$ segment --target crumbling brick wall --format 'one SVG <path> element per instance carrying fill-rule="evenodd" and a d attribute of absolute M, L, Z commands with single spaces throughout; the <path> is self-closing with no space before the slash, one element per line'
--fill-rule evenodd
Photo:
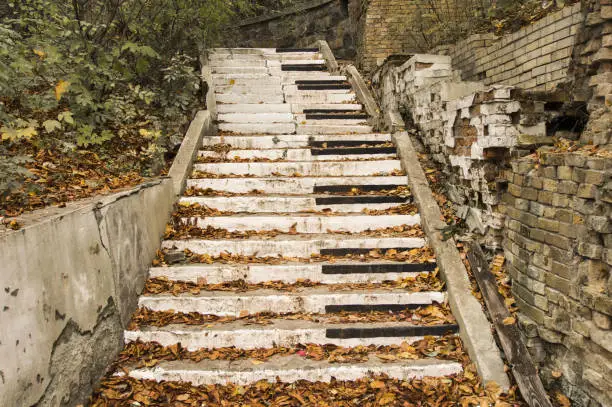
<path fill-rule="evenodd" d="M 513 282 L 513 290 L 520 312 L 519 320 L 533 353 L 542 365 L 542 374 L 549 387 L 559 388 L 579 406 L 612 406 L 612 379 L 609 374 L 612 368 L 612 277 L 609 272 L 612 261 L 612 154 L 603 152 L 592 153 L 587 150 L 574 152 L 545 152 L 513 161 L 511 170 L 507 171 L 508 191 L 504 197 L 503 211 L 507 215 L 504 248 Z"/>

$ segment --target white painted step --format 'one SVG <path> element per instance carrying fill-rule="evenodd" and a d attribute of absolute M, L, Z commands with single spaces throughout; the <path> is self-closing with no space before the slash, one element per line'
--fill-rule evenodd
<path fill-rule="evenodd" d="M 187 294 L 171 295 L 173 294 L 143 295 L 139 298 L 139 306 L 155 311 L 162 311 L 179 310 L 184 313 L 195 312 L 206 315 L 229 316 L 238 317 L 246 311 L 252 314 L 263 312 L 284 313 L 326 313 L 326 306 L 337 305 L 428 305 L 434 302 L 443 303 L 446 299 L 446 293 L 434 291 L 428 292 L 408 292 L 402 289 L 386 289 L 331 291 L 325 287 L 315 287 L 285 292 L 264 289 L 241 292 L 213 291 L 201 291 L 199 295 Z"/>
<path fill-rule="evenodd" d="M 294 123 L 294 115 L 291 113 L 219 113 L 217 118 L 219 122 L 232 123 Z"/>
<path fill-rule="evenodd" d="M 354 176 L 370 176 L 377 173 L 390 173 L 394 171 L 401 171 L 401 162 L 398 160 L 382 160 L 380 161 L 341 161 L 319 162 L 315 161 L 299 162 L 277 162 L 231 163 L 216 163 L 194 164 L 194 170 L 199 171 L 222 175 L 236 174 L 237 175 L 252 175 L 260 177 L 270 176 L 274 176 L 273 173 L 279 176 L 291 176 L 296 173 L 306 176 L 327 176 L 331 177 Z"/>
<path fill-rule="evenodd" d="M 357 99 L 355 93 L 327 93 L 316 91 L 301 91 L 298 93 L 285 95 L 285 100 L 287 103 L 304 104 L 334 104 L 357 103 Z"/>
<path fill-rule="evenodd" d="M 224 94 L 224 95 L 231 94 L 241 95 L 248 94 L 283 94 L 282 88 L 280 84 L 263 84 L 259 86 L 237 85 L 215 85 L 215 95 Z"/>
<path fill-rule="evenodd" d="M 249 75 L 260 74 L 256 77 L 260 79 L 266 77 L 271 78 L 268 67 L 264 66 L 215 66 L 210 68 L 213 75 L 214 83 L 216 86 L 218 82 L 217 79 L 224 79 L 224 76 L 229 75 L 233 76 L 242 74 Z M 276 77 L 279 79 L 281 77 Z"/>
<path fill-rule="evenodd" d="M 283 123 L 266 122 L 260 123 L 237 123 L 231 122 L 229 123 L 219 123 L 217 128 L 221 131 L 226 131 L 241 134 L 291 134 L 296 132 L 296 126 L 294 122 Z"/>
<path fill-rule="evenodd" d="M 298 123 L 297 130 L 297 134 L 367 134 L 373 132 L 373 127 L 368 125 L 348 125 L 344 126 L 342 125 L 310 124 L 302 124 Z"/>
<path fill-rule="evenodd" d="M 228 161 L 237 157 L 241 159 L 264 159 L 275 160 L 298 161 L 331 161 L 354 160 L 365 160 L 378 159 L 380 160 L 392 158 L 397 159 L 397 154 L 345 154 L 323 155 L 312 155 L 311 149 L 262 149 L 258 150 L 231 150 L 225 154 L 217 153 L 213 151 L 199 151 L 199 157 L 205 157 L 226 158 Z"/>
<path fill-rule="evenodd" d="M 317 344 L 322 345 L 331 344 L 344 347 L 366 346 L 370 345 L 381 346 L 399 345 L 403 342 L 412 343 L 423 339 L 423 337 L 413 336 L 362 338 L 352 338 L 342 339 L 326 337 L 326 330 L 330 328 L 394 328 L 409 327 L 413 325 L 400 322 L 381 323 L 327 324 L 301 320 L 278 320 L 269 325 L 246 324 L 241 321 L 207 327 L 178 325 L 159 327 L 142 327 L 139 331 L 125 331 L 125 342 L 155 342 L 165 346 L 171 346 L 181 342 L 182 347 L 190 351 L 197 351 L 201 349 L 211 349 L 229 347 L 235 347 L 241 349 L 251 349 L 281 347 L 292 347 L 302 344 Z"/>
<path fill-rule="evenodd" d="M 316 196 L 266 196 L 253 195 L 249 196 L 217 197 L 182 197 L 179 202 L 183 203 L 198 204 L 222 211 L 228 211 L 254 213 L 292 213 L 308 211 L 320 211 L 326 209 L 331 209 L 335 212 L 346 213 L 359 213 L 365 209 L 374 210 L 385 210 L 402 204 L 398 203 L 334 204 L 316 205 Z"/>
<path fill-rule="evenodd" d="M 297 233 L 312 234 L 328 233 L 328 231 L 357 233 L 365 231 L 405 225 L 414 226 L 420 223 L 420 215 L 384 215 L 378 216 L 358 215 L 326 216 L 306 214 L 304 215 L 282 216 L 245 215 L 196 217 L 182 219 L 198 227 L 205 228 L 209 226 L 234 231 L 244 231 L 251 230 L 264 231 L 277 230 L 287 233 L 293 228 Z"/>
<path fill-rule="evenodd" d="M 350 235 L 280 235 L 273 238 L 263 239 L 252 238 L 243 240 L 231 239 L 224 239 L 206 240 L 202 239 L 180 240 L 167 240 L 161 243 L 164 249 L 190 250 L 195 253 L 201 254 L 218 255 L 225 252 L 237 255 L 250 256 L 256 255 L 260 257 L 277 256 L 309 258 L 314 254 L 320 254 L 322 249 L 355 249 L 359 248 L 370 249 L 386 249 L 397 248 L 408 249 L 425 247 L 425 240 L 420 238 L 397 237 L 385 238 L 366 237 Z"/>
<path fill-rule="evenodd" d="M 271 78 L 276 77 L 280 78 L 279 74 L 275 76 L 270 73 L 267 68 L 265 68 L 259 72 L 256 71 L 252 72 L 244 71 L 246 72 L 231 72 L 225 73 L 221 70 L 230 69 L 226 68 L 219 67 L 220 72 L 212 74 L 213 82 L 222 81 L 224 82 L 228 80 L 235 79 L 267 79 Z"/>
<path fill-rule="evenodd" d="M 294 194 L 301 195 L 312 194 L 316 185 L 322 186 L 335 185 L 407 185 L 408 181 L 406 176 L 377 176 L 375 177 L 303 177 L 299 178 L 295 177 L 258 178 L 192 179 L 187 179 L 187 187 L 206 188 L 234 193 L 248 193 L 254 190 L 261 191 L 268 194 Z"/>
<path fill-rule="evenodd" d="M 348 134 L 308 135 L 304 134 L 298 135 L 251 136 L 239 135 L 215 136 L 205 137 L 203 141 L 203 146 L 213 146 L 219 144 L 229 144 L 235 149 L 264 149 L 287 148 L 305 148 L 310 146 L 308 141 L 350 141 L 354 140 L 365 141 L 378 141 L 382 143 L 386 143 L 391 141 L 391 134 L 373 134 Z"/>
<path fill-rule="evenodd" d="M 267 68 L 267 62 L 264 58 L 240 59 L 216 58 L 211 58 L 210 64 L 213 69 L 220 67 L 240 67 L 244 68 L 257 67 L 263 67 Z"/>
<path fill-rule="evenodd" d="M 222 103 L 229 103 L 227 104 L 236 103 L 242 104 L 247 103 L 271 103 L 275 104 L 284 102 L 284 98 L 282 94 L 273 93 L 253 94 L 241 94 L 230 93 L 226 94 L 216 94 L 216 100 L 217 104 Z"/>
<path fill-rule="evenodd" d="M 336 266 L 362 266 L 369 265 L 373 267 L 382 264 L 401 265 L 405 263 L 382 261 L 374 263 L 367 263 L 340 261 L 332 263 L 296 263 L 275 265 L 264 264 L 193 264 L 182 266 L 160 267 L 152 267 L 149 271 L 149 278 L 165 277 L 173 281 L 181 281 L 197 283 L 203 277 L 208 284 L 217 284 L 229 281 L 243 280 L 249 283 L 256 284 L 271 281 L 282 281 L 290 284 L 302 280 L 309 280 L 326 284 L 359 283 L 380 283 L 384 281 L 395 281 L 401 278 L 414 277 L 422 273 L 414 272 L 359 273 L 343 274 L 323 274 L 323 267 L 331 265 Z"/>
<path fill-rule="evenodd" d="M 226 114 L 245 114 L 266 113 L 270 114 L 287 113 L 292 113 L 292 105 L 283 103 L 273 104 L 268 103 L 268 104 L 221 104 L 217 105 L 217 111 L 220 116 Z"/>
<path fill-rule="evenodd" d="M 369 361 L 359 364 L 334 364 L 323 361 L 316 361 L 304 358 L 296 355 L 280 358 L 273 358 L 259 365 L 255 365 L 249 360 L 227 361 L 218 360 L 214 361 L 190 362 L 184 361 L 164 362 L 153 368 L 138 369 L 129 371 L 129 375 L 135 379 L 146 380 L 188 382 L 196 386 L 200 385 L 233 383 L 237 385 L 245 385 L 262 380 L 273 382 L 278 380 L 289 383 L 304 380 L 315 382 L 330 382 L 332 378 L 341 381 L 356 380 L 370 375 L 384 374 L 396 379 L 403 380 L 420 379 L 424 377 L 458 374 L 462 372 L 461 363 L 432 359 L 403 361 L 399 362 L 385 363 L 372 356 Z"/>
<path fill-rule="evenodd" d="M 283 85 L 280 77 L 276 76 L 270 76 L 266 78 L 241 78 L 223 79 L 215 80 L 214 87 L 229 86 L 236 86 L 249 87 L 253 86 L 258 87 L 275 85 L 280 87 Z"/>

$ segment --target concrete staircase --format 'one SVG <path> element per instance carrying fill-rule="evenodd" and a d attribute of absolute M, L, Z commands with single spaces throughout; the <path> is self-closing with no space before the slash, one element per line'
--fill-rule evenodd
<path fill-rule="evenodd" d="M 252 349 L 334 344 L 343 347 L 408 345 L 429 336 L 456 335 L 458 328 L 450 314 L 443 320 L 429 319 L 423 315 L 445 313 L 446 294 L 436 276 L 436 264 L 420 226 L 420 218 L 412 199 L 390 134 L 375 133 L 345 76 L 331 76 L 318 49 L 214 49 L 210 54 L 219 129 L 218 135 L 206 138 L 163 248 L 165 260 L 150 270 L 150 284 L 167 287 L 156 291 L 148 289 L 139 300 L 139 315 L 157 315 L 156 324 L 141 318 L 126 334 L 126 341 L 156 342 L 169 347 L 179 344 L 187 350 L 227 348 Z M 171 360 L 148 367 L 128 367 L 125 373 L 139 379 L 191 382 L 196 385 L 234 383 L 243 385 L 261 380 L 292 382 L 303 379 L 313 381 L 352 380 L 375 373 L 401 379 L 460 374 L 462 364 L 436 354 L 389 358 L 372 356 L 360 362 L 337 363 L 309 358 L 301 352 L 274 356 L 255 364 L 250 360 Z M 190 318 L 213 321 L 208 323 L 190 323 Z M 265 323 L 257 323 L 256 315 L 265 315 Z M 181 313 L 181 324 L 170 316 Z M 158 323 L 164 316 L 170 323 Z"/>

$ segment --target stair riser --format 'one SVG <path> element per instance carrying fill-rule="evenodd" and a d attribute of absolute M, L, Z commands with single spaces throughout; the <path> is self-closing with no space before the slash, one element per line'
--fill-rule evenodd
<path fill-rule="evenodd" d="M 297 128 L 297 134 L 365 134 L 372 133 L 373 129 L 372 126 L 364 125 L 337 125 L 313 124 L 311 125 L 298 123 Z"/>
<path fill-rule="evenodd" d="M 296 131 L 296 125 L 293 123 L 219 123 L 217 128 L 221 131 L 227 131 L 240 134 L 294 134 Z"/>
<path fill-rule="evenodd" d="M 412 304 L 419 305 L 432 304 L 433 302 L 442 303 L 447 299 L 444 292 L 419 292 L 415 293 L 405 292 L 374 293 L 368 292 L 363 293 L 339 291 L 333 294 L 311 294 L 307 295 L 295 294 L 278 294 L 250 296 L 246 293 L 238 293 L 234 295 L 196 297 L 198 296 L 141 296 L 139 300 L 139 306 L 158 311 L 179 310 L 186 313 L 195 312 L 208 315 L 227 316 L 238 316 L 245 311 L 254 314 L 262 312 L 285 313 L 326 313 L 326 306 L 335 305 L 357 304 L 362 305 L 387 304 Z"/>
<path fill-rule="evenodd" d="M 187 281 L 197 283 L 201 278 L 205 278 L 208 284 L 218 284 L 227 281 L 243 280 L 249 283 L 255 284 L 270 281 L 282 281 L 286 283 L 294 283 L 300 280 L 309 280 L 326 284 L 359 283 L 377 283 L 385 281 L 394 281 L 402 278 L 415 277 L 421 273 L 415 272 L 389 273 L 364 273 L 342 274 L 331 274 L 323 273 L 324 266 L 320 264 L 310 264 L 292 265 L 239 265 L 207 266 L 199 267 L 194 265 L 186 267 L 179 266 L 151 268 L 149 272 L 149 278 L 164 277 L 174 281 Z M 348 266 L 345 270 L 352 270 Z"/>
<path fill-rule="evenodd" d="M 321 176 L 339 177 L 346 176 L 367 176 L 382 172 L 387 173 L 401 170 L 401 163 L 397 160 L 381 160 L 383 161 L 345 162 L 282 162 L 270 163 L 266 162 L 260 163 L 222 163 L 194 164 L 194 170 L 222 175 L 229 174 L 244 175 L 248 174 L 263 177 L 272 176 L 272 173 L 280 174 L 284 176 L 291 176 L 295 173 L 299 173 L 303 176 L 310 176 L 314 177 Z"/>
<path fill-rule="evenodd" d="M 258 190 L 268 194 L 294 194 L 305 195 L 314 193 L 315 185 L 407 185 L 407 177 L 404 176 L 374 177 L 310 178 L 268 178 L 264 179 L 260 178 L 226 179 L 190 179 L 186 182 L 188 187 L 207 188 L 234 193 L 248 193 L 254 190 Z"/>
<path fill-rule="evenodd" d="M 228 123 L 268 123 L 266 124 L 275 123 L 293 123 L 296 117 L 291 113 L 247 113 L 222 113 L 218 115 L 218 121 Z"/>
<path fill-rule="evenodd" d="M 290 383 L 302 380 L 313 382 L 329 382 L 333 379 L 340 381 L 348 381 L 355 380 L 372 375 L 384 374 L 392 378 L 406 381 L 426 377 L 458 374 L 462 372 L 461 364 L 453 362 L 446 362 L 430 366 L 392 365 L 385 364 L 378 367 L 354 365 L 355 364 L 337 365 L 319 369 L 304 369 L 300 368 L 288 369 L 277 369 L 234 371 L 215 370 L 215 371 L 169 370 L 157 369 L 153 370 L 147 369 L 130 371 L 129 375 L 134 378 L 144 380 L 191 382 L 194 385 L 223 384 L 229 382 L 239 385 L 245 385 L 262 380 L 273 382 L 280 381 Z"/>
<path fill-rule="evenodd" d="M 368 118 L 360 119 L 321 119 L 317 120 L 307 119 L 303 116 L 299 116 L 295 118 L 296 123 L 300 126 L 316 126 L 331 127 L 335 129 L 339 128 L 339 126 L 357 126 L 366 125 L 368 129 L 372 129 L 368 124 Z"/>
<path fill-rule="evenodd" d="M 220 94 L 216 94 L 215 98 L 216 98 L 217 103 L 226 103 L 231 104 L 236 103 L 240 104 L 249 103 L 271 103 L 275 104 L 284 102 L 283 94 Z"/>
<path fill-rule="evenodd" d="M 219 255 L 225 251 L 236 255 L 251 256 L 256 255 L 260 257 L 277 256 L 309 258 L 314 254 L 320 254 L 322 250 L 331 249 L 354 249 L 363 248 L 369 250 L 373 248 L 385 249 L 394 248 L 419 248 L 425 246 L 425 240 L 420 238 L 356 238 L 348 239 L 342 235 L 335 239 L 289 240 L 195 240 L 163 241 L 162 247 L 168 249 L 175 248 L 182 251 L 188 249 L 197 254 Z"/>
<path fill-rule="evenodd" d="M 225 154 L 221 154 L 210 151 L 201 151 L 199 154 L 200 157 L 216 157 L 231 160 L 238 156 L 241 159 L 266 159 L 275 160 L 298 161 L 331 161 L 354 160 L 372 160 L 376 159 L 380 160 L 393 159 L 397 159 L 397 154 L 362 154 L 312 155 L 311 149 L 273 149 L 269 150 L 232 150 Z"/>
<path fill-rule="evenodd" d="M 227 211 L 253 213 L 293 213 L 309 211 L 320 211 L 326 209 L 331 209 L 335 212 L 346 213 L 358 213 L 365 209 L 372 210 L 385 210 L 400 205 L 401 203 L 336 204 L 316 205 L 315 198 L 289 197 L 259 197 L 255 196 L 243 197 L 232 197 L 223 198 L 215 197 L 185 197 L 180 200 L 181 203 L 195 203 L 222 211 Z"/>
<path fill-rule="evenodd" d="M 130 331 L 125 332 L 125 339 L 126 343 L 138 341 L 147 342 L 155 342 L 165 346 L 171 346 L 181 342 L 182 347 L 190 351 L 228 347 L 234 346 L 240 349 L 251 349 L 281 347 L 292 347 L 302 344 L 318 344 L 322 345 L 331 344 L 344 347 L 366 346 L 370 345 L 381 346 L 396 345 L 403 342 L 412 343 L 423 339 L 423 337 L 392 337 L 337 339 L 326 337 L 326 329 L 293 329 L 289 330 L 277 329 L 263 329 L 257 330 L 248 329 L 244 330 L 218 331 L 208 331 L 203 333 L 179 331 L 173 332 L 156 331 L 152 332 Z"/>
<path fill-rule="evenodd" d="M 335 104 L 295 104 L 295 103 L 291 105 L 292 107 L 292 112 L 298 114 L 303 114 L 305 109 L 314 109 L 337 110 L 344 110 L 363 111 L 363 105 L 357 103 L 351 104 L 341 104 L 343 105 Z"/>
<path fill-rule="evenodd" d="M 358 102 L 354 93 L 330 93 L 320 92 L 314 93 L 311 91 L 300 91 L 300 94 L 288 94 L 284 96 L 287 103 L 302 104 L 333 104 L 356 103 Z"/>
<path fill-rule="evenodd" d="M 347 134 L 335 134 L 330 135 L 289 135 L 267 136 L 256 136 L 230 135 L 221 137 L 217 136 L 206 137 L 203 141 L 203 146 L 213 146 L 219 144 L 229 144 L 235 149 L 267 149 L 290 148 L 307 148 L 311 147 L 311 142 L 330 143 L 330 147 L 333 141 L 335 146 L 340 145 L 339 142 L 347 141 L 348 142 L 358 140 L 358 142 L 386 143 L 392 140 L 390 135 L 380 134 L 361 134 L 357 135 Z"/>
<path fill-rule="evenodd" d="M 322 95 L 339 94 L 354 94 L 353 89 L 339 89 L 317 90 L 302 90 L 298 89 L 298 85 L 284 85 L 283 90 L 286 95 L 316 95 L 318 94 Z"/>
<path fill-rule="evenodd" d="M 216 106 L 219 115 L 228 114 L 254 114 L 267 113 L 272 114 L 287 113 L 292 113 L 292 105 L 288 104 L 281 103 L 277 104 L 232 104 L 234 105 L 221 104 Z"/>
<path fill-rule="evenodd" d="M 348 215 L 331 217 L 315 216 L 245 216 L 193 218 L 183 218 L 184 221 L 202 228 L 209 226 L 234 231 L 243 231 L 252 230 L 263 231 L 276 230 L 288 232 L 293 228 L 297 233 L 312 234 L 327 233 L 327 230 L 353 233 L 357 233 L 373 229 L 387 228 L 404 225 L 414 226 L 420 224 L 420 215 L 353 216 Z"/>

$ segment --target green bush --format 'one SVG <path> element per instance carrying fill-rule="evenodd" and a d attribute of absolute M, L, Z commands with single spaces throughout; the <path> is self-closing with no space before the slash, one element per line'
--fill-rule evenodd
<path fill-rule="evenodd" d="M 22 185 L 34 178 L 39 186 L 46 185 L 39 175 L 33 175 L 24 169 L 27 161 L 43 151 L 54 157 L 60 155 L 77 160 L 83 150 L 96 152 L 106 172 L 116 174 L 132 169 L 143 175 L 154 175 L 161 170 L 160 159 L 166 150 L 175 146 L 182 133 L 182 126 L 202 101 L 199 74 L 199 56 L 202 50 L 214 44 L 236 13 L 243 15 L 251 10 L 254 2 L 247 0 L 10 0 L 0 8 L 0 159 L 0 199 L 6 199 L 12 193 L 29 193 Z"/>

